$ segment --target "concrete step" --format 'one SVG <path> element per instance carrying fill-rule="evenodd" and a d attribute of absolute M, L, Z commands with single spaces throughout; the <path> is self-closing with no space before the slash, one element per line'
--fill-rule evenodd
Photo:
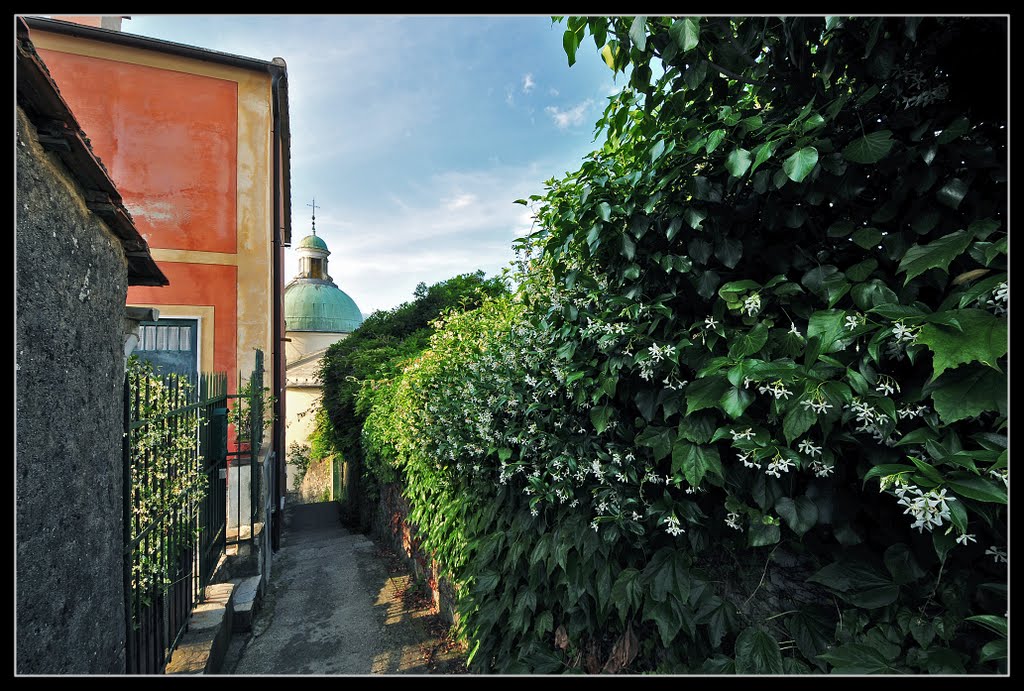
<path fill-rule="evenodd" d="M 236 585 L 233 597 L 232 631 L 239 632 L 246 632 L 251 630 L 254 619 L 259 609 L 262 599 L 263 584 L 261 576 L 257 575 L 244 578 L 233 579 L 230 581 Z"/>
<path fill-rule="evenodd" d="M 165 674 L 216 674 L 220 671 L 230 639 L 233 616 L 233 595 L 237 586 L 235 582 L 207 585 L 205 600 L 194 608 L 188 626 L 172 656 L 165 670 Z"/>

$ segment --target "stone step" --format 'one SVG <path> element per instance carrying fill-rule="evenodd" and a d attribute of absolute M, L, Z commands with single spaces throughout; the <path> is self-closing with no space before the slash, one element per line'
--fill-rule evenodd
<path fill-rule="evenodd" d="M 233 607 L 232 630 L 236 632 L 243 632 L 250 631 L 262 600 L 263 583 L 260 575 L 234 579 L 230 581 L 236 585 L 233 597 Z"/>
<path fill-rule="evenodd" d="M 231 627 L 233 620 L 233 595 L 237 586 L 235 582 L 207 585 L 205 600 L 194 608 L 190 618 L 187 631 L 183 635 L 165 670 L 165 674 L 216 674 L 220 671 L 230 639 Z"/>

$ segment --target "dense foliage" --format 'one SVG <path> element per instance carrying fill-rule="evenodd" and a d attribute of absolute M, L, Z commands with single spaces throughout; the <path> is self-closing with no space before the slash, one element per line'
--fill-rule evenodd
<path fill-rule="evenodd" d="M 364 476 L 360 471 L 364 461 L 361 440 L 362 426 L 369 409 L 359 405 L 359 396 L 362 389 L 388 379 L 400 371 L 401 364 L 424 349 L 432 332 L 431 322 L 447 311 L 476 309 L 486 298 L 498 296 L 508 291 L 499 277 L 487 278 L 479 271 L 471 274 L 463 274 L 430 286 L 418 284 L 412 300 L 390 310 L 377 310 L 349 337 L 330 346 L 322 362 L 320 378 L 323 383 L 322 407 L 326 414 L 317 413 L 310 455 L 315 461 L 333 453 L 348 462 L 350 481 L 343 507 L 352 522 L 367 528 L 376 497 L 377 475 Z"/>
<path fill-rule="evenodd" d="M 195 385 L 187 377 L 176 374 L 157 375 L 151 362 L 132 356 L 126 362 L 131 424 L 128 442 L 131 465 L 130 492 L 131 520 L 126 528 L 132 543 L 145 533 L 150 536 L 135 548 L 131 566 L 131 606 L 147 606 L 159 595 L 171 587 L 180 568 L 180 554 L 194 544 L 199 535 L 199 523 L 185 520 L 168 521 L 168 515 L 189 515 L 185 507 L 200 505 L 207 492 L 208 479 L 203 470 L 203 458 L 197 453 L 199 427 L 208 423 L 197 411 L 186 412 L 196 399 Z"/>
<path fill-rule="evenodd" d="M 402 480 L 424 543 L 460 588 L 464 630 L 479 671 L 565 671 L 990 673 L 1005 670 L 1007 619 L 1007 226 L 1005 103 L 978 84 L 987 73 L 1000 93 L 1005 84 L 1005 18 L 601 18 L 568 18 L 564 44 L 571 65 L 589 33 L 608 66 L 629 76 L 597 124 L 607 139 L 576 171 L 532 198 L 540 230 L 520 244 L 521 284 L 517 294 L 440 323 L 427 350 L 361 397 L 370 412 L 363 433 L 369 467 Z"/>

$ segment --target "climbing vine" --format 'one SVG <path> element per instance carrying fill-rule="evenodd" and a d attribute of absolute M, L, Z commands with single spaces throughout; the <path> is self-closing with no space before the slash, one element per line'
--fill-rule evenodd
<path fill-rule="evenodd" d="M 145 533 L 146 537 L 133 551 L 131 574 L 132 603 L 148 606 L 156 595 L 170 587 L 179 568 L 179 555 L 198 539 L 199 524 L 188 517 L 196 515 L 188 508 L 199 505 L 205 495 L 208 482 L 198 450 L 198 433 L 200 424 L 206 424 L 198 410 L 184 410 L 195 400 L 194 384 L 184 375 L 155 375 L 152 364 L 133 355 L 128 360 L 126 367 L 133 429 L 130 433 L 129 450 L 131 461 L 131 520 L 125 528 L 133 542 Z M 179 519 L 168 521 L 170 515 L 177 515 Z"/>

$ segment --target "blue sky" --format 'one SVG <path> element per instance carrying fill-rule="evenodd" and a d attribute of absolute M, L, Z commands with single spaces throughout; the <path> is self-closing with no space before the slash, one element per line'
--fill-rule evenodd
<path fill-rule="evenodd" d="M 293 240 L 309 233 L 311 198 L 317 200 L 317 230 L 332 250 L 329 272 L 366 314 L 410 300 L 417 282 L 431 283 L 478 268 L 493 276 L 512 260 L 511 242 L 531 227 L 530 211 L 512 201 L 543 192 L 545 181 L 576 169 L 584 155 L 595 148 L 592 130 L 616 84 L 589 37 L 570 69 L 560 43 L 565 24 L 553 25 L 548 16 L 384 16 L 318 15 L 294 16 L 133 15 L 121 25 L 124 31 L 267 60 L 279 55 L 288 63 L 292 148 Z M 295 255 L 288 249 L 286 281 L 296 270 Z"/>

